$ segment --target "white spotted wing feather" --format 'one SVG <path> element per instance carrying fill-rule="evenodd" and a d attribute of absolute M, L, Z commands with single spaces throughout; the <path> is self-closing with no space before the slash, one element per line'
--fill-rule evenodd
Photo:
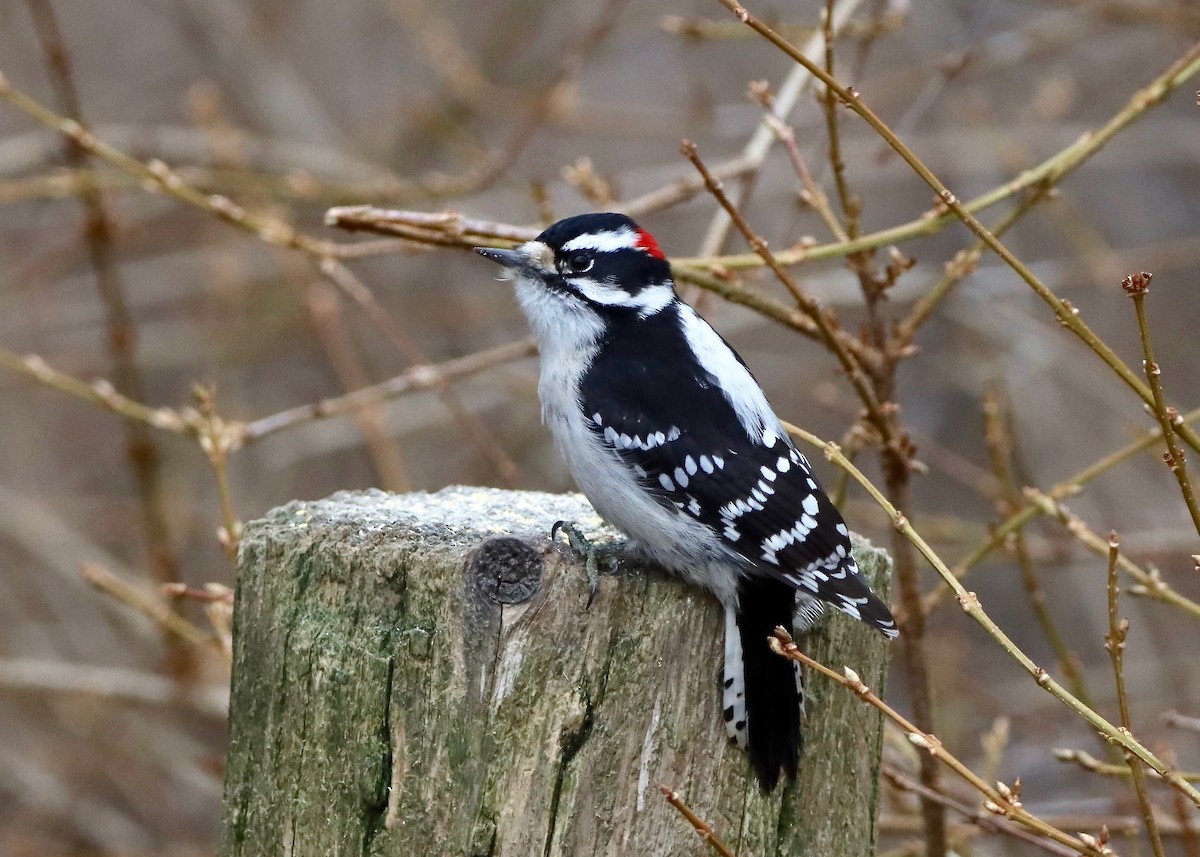
<path fill-rule="evenodd" d="M 699 357 L 702 377 L 670 377 L 665 364 L 648 371 L 636 349 L 601 348 L 581 389 L 582 407 L 590 430 L 662 506 L 699 524 L 741 558 L 745 573 L 781 577 L 803 594 L 823 600 L 893 636 L 897 627 L 886 607 L 871 592 L 850 554 L 849 532 L 841 516 L 821 488 L 806 457 L 793 446 L 744 365 L 718 335 L 687 307 L 679 304 L 680 322 L 664 318 L 662 337 L 668 344 L 672 331 Z M 732 393 L 717 381 L 739 380 Z M 692 361 L 668 361 L 674 367 L 696 366 Z"/>

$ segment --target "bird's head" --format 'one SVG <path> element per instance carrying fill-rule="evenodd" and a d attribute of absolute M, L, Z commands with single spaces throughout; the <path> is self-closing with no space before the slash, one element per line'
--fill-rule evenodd
<path fill-rule="evenodd" d="M 656 313 L 675 300 L 670 266 L 654 237 L 625 215 L 616 213 L 595 213 L 571 217 L 556 222 L 536 238 L 513 249 L 475 248 L 477 253 L 503 266 L 511 279 L 515 280 L 524 303 L 550 296 L 582 310 L 591 310 L 602 315 L 634 313 L 643 317 Z"/>

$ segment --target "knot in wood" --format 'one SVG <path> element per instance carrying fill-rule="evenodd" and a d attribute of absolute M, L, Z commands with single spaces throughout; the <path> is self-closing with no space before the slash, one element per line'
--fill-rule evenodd
<path fill-rule="evenodd" d="M 479 594 L 486 599 L 503 604 L 515 604 L 527 601 L 537 593 L 541 585 L 543 560 L 541 553 L 525 541 L 512 537 L 505 536 L 492 538 L 483 542 L 471 557 L 468 570 L 476 582 Z"/>

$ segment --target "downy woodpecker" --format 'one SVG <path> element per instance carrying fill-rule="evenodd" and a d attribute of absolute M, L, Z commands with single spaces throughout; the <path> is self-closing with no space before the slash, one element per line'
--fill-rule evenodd
<path fill-rule="evenodd" d="M 710 325 L 676 296 L 669 264 L 655 239 L 623 214 L 607 213 L 568 217 L 514 250 L 477 248 L 478 253 L 504 267 L 540 346 L 540 396 L 543 417 L 577 484 L 602 517 L 630 538 L 627 550 L 713 592 L 725 609 L 724 717 L 731 737 L 747 750 L 763 790 L 772 791 L 782 774 L 794 780 L 801 746 L 802 689 L 789 661 L 769 651 L 768 639 L 777 625 L 803 632 L 827 602 L 893 638 L 899 632 L 889 610 L 869 589 L 851 556 L 847 526 L 818 483 L 806 457 L 795 448 L 744 362 Z"/>

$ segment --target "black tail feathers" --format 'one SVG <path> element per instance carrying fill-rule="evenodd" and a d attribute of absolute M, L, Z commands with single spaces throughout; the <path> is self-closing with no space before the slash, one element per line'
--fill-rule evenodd
<path fill-rule="evenodd" d="M 802 744 L 801 721 L 801 696 L 793 663 L 769 650 L 768 639 L 778 625 L 791 631 L 795 601 L 795 591 L 787 582 L 746 578 L 739 585 L 739 600 L 736 618 L 741 644 L 744 674 L 749 757 L 764 793 L 772 791 L 779 782 L 781 774 L 790 782 L 796 777 Z"/>

